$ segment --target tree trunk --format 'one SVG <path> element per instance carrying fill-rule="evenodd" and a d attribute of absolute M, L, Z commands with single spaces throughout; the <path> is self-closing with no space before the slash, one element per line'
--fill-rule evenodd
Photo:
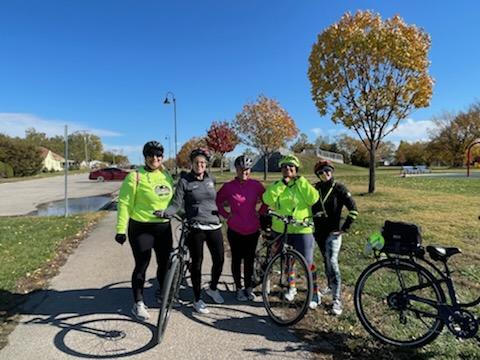
<path fill-rule="evenodd" d="M 375 156 L 376 150 L 374 145 L 373 144 L 369 150 L 370 159 L 369 164 L 369 182 L 368 193 L 374 193 L 375 191 L 375 169 L 376 165 L 375 160 Z"/>
<path fill-rule="evenodd" d="M 223 155 L 221 155 L 220 164 L 221 173 L 223 173 Z"/>
<path fill-rule="evenodd" d="M 264 181 L 268 180 L 267 179 L 268 169 L 268 154 L 264 154 Z"/>

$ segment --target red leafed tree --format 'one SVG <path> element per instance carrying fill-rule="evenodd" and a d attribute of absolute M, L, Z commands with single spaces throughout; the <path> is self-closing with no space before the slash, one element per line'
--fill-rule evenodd
<path fill-rule="evenodd" d="M 234 130 L 227 121 L 219 122 L 214 121 L 209 129 L 208 129 L 206 138 L 205 138 L 208 148 L 220 155 L 221 159 L 221 171 L 223 171 L 223 160 L 224 154 L 233 151 L 236 146 L 239 142 L 239 140 Z"/>

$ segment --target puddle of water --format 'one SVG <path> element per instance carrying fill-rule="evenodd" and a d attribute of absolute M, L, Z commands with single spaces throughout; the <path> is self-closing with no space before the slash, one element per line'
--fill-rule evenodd
<path fill-rule="evenodd" d="M 68 199 L 68 214 L 76 214 L 86 212 L 94 212 L 100 210 L 112 201 L 112 198 L 109 196 L 104 195 L 100 196 L 93 196 L 89 197 L 77 198 Z M 60 200 L 42 204 L 37 206 L 37 210 L 35 215 L 40 216 L 63 216 L 65 213 L 65 207 L 64 200 Z"/>

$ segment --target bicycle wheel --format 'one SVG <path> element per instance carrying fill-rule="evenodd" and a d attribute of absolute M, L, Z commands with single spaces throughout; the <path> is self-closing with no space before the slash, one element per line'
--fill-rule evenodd
<path fill-rule="evenodd" d="M 157 324 L 157 332 L 156 336 L 157 344 L 161 343 L 168 321 L 170 313 L 181 279 L 182 271 L 182 267 L 178 258 L 174 257 L 167 273 L 165 279 L 161 293 L 161 297 L 162 301 L 159 313 Z"/>
<path fill-rule="evenodd" d="M 401 259 L 387 259 L 372 264 L 363 271 L 356 284 L 354 298 L 354 302 L 357 315 L 365 328 L 372 336 L 385 343 L 401 347 L 409 347 L 414 348 L 423 346 L 434 340 L 442 331 L 444 324 L 440 318 L 439 305 L 445 303 L 445 294 L 431 273 L 422 266 L 409 260 Z"/>
<path fill-rule="evenodd" d="M 274 322 L 285 326 L 295 324 L 303 318 L 307 310 L 312 297 L 312 276 L 309 270 L 305 259 L 297 250 L 290 249 L 277 255 L 268 263 L 263 280 L 262 289 L 262 297 L 267 312 Z"/>

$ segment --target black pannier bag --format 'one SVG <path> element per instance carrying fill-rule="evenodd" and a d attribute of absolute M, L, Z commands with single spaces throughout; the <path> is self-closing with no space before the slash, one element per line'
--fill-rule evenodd
<path fill-rule="evenodd" d="M 385 242 L 382 250 L 387 253 L 403 255 L 409 255 L 415 253 L 421 245 L 421 228 L 415 224 L 403 222 L 397 222 L 386 220 L 383 227 L 382 232 Z"/>

